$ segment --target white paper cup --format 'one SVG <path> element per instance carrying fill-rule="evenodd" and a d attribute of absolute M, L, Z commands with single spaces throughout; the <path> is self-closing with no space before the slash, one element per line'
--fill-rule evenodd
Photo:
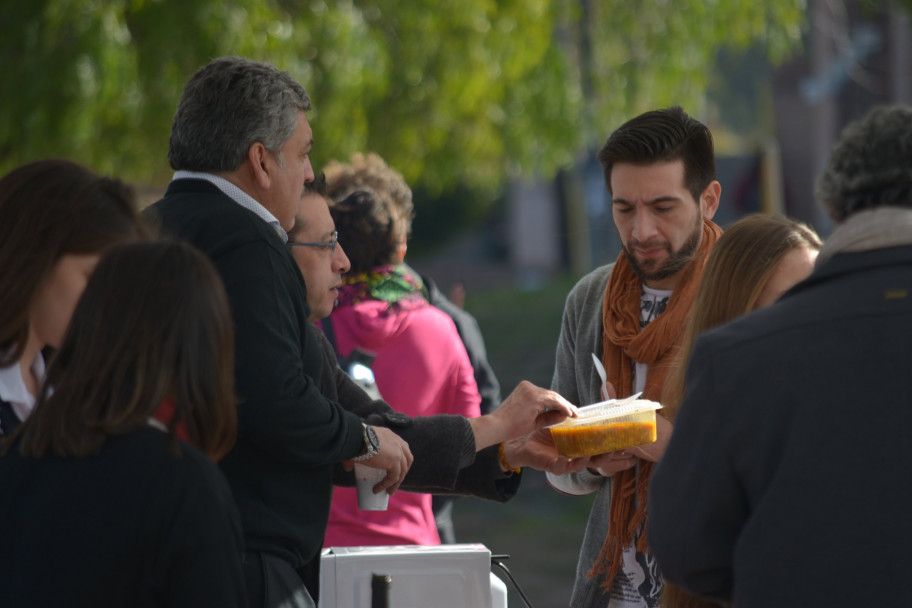
<path fill-rule="evenodd" d="M 385 490 L 377 494 L 373 493 L 373 487 L 385 478 L 387 474 L 386 470 L 372 467 L 362 464 L 354 463 L 354 471 L 356 482 L 359 508 L 362 510 L 377 511 L 385 511 L 388 507 L 389 495 Z"/>

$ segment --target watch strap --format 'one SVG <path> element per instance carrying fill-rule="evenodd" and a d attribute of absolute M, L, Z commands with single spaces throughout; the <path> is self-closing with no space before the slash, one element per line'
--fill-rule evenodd
<path fill-rule="evenodd" d="M 379 454 L 380 449 L 379 442 L 376 432 L 372 426 L 362 423 L 363 431 L 364 449 L 362 453 L 352 459 L 354 462 L 362 462 L 370 459 Z"/>

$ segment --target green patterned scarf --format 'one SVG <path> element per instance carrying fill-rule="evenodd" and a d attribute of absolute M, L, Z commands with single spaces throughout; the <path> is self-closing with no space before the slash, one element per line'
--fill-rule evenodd
<path fill-rule="evenodd" d="M 428 293 L 419 276 L 403 264 L 377 267 L 367 272 L 343 276 L 343 286 L 339 289 L 338 307 L 350 306 L 369 300 L 387 302 L 391 307 L 408 308 L 420 307 L 428 304 L 429 298 Z"/>

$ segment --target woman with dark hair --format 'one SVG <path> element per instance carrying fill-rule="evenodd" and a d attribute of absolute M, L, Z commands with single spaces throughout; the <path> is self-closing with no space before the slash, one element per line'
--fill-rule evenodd
<path fill-rule="evenodd" d="M 104 251 L 114 244 L 142 237 L 145 232 L 138 219 L 132 190 L 118 180 L 100 176 L 68 160 L 40 160 L 18 167 L 0 179 L 0 292 L 4 297 L 0 309 L 0 436 L 11 433 L 31 413 L 46 369 L 42 349 L 58 346 L 88 277 Z"/>
<path fill-rule="evenodd" d="M 410 218 L 379 192 L 367 189 L 357 191 L 332 205 L 330 212 L 352 268 L 338 291 L 338 305 L 329 317 L 335 334 L 339 353 L 346 357 L 357 347 L 376 354 L 372 367 L 380 394 L 396 411 L 415 417 L 449 414 L 472 418 L 480 416 L 480 396 L 469 359 L 452 319 L 442 311 L 430 305 L 427 292 L 418 276 L 403 264 Z M 436 545 L 441 543 L 432 508 L 432 495 L 409 492 L 392 495 L 386 512 L 367 512 L 358 509 L 354 488 L 335 487 L 324 546 L 381 545 L 403 544 Z"/>
<path fill-rule="evenodd" d="M 150 242 L 118 246 L 104 256 L 90 279 L 57 355 L 52 361 L 34 413 L 7 441 L 0 462 L 0 520 L 2 527 L 0 606 L 242 606 L 246 600 L 241 573 L 242 533 L 229 488 L 214 462 L 233 446 L 236 431 L 232 324 L 224 288 L 208 259 L 187 244 Z"/>

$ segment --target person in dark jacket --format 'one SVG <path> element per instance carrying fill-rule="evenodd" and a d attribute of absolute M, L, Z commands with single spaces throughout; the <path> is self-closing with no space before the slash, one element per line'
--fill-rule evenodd
<path fill-rule="evenodd" d="M 818 183 L 817 197 L 837 225 L 819 253 L 814 273 L 771 306 L 710 331 L 698 339 L 687 369 L 686 388 L 671 440 L 651 482 L 649 542 L 665 577 L 695 594 L 743 608 L 825 606 L 903 606 L 912 604 L 912 592 L 900 583 L 907 574 L 912 531 L 908 511 L 912 496 L 912 478 L 902 472 L 912 467 L 912 455 L 906 433 L 912 424 L 912 351 L 909 346 L 912 323 L 912 107 L 878 107 L 844 130 Z"/>
<path fill-rule="evenodd" d="M 379 417 L 386 420 L 382 425 L 391 427 L 406 438 L 417 457 L 402 486 L 410 490 L 457 495 L 470 495 L 502 501 L 514 496 L 520 475 L 510 476 L 510 470 L 527 466 L 541 470 L 564 472 L 573 467 L 582 468 L 585 461 L 568 459 L 559 455 L 553 445 L 523 431 L 531 428 L 528 408 L 518 396 L 526 391 L 516 390 L 504 401 L 503 407 L 477 418 L 443 415 L 410 418 L 393 410 L 382 400 L 373 400 L 338 366 L 334 348 L 322 333 L 318 332 L 327 354 L 324 367 L 324 394 L 339 395 L 338 402 L 363 417 Z M 343 246 L 335 239 L 335 227 L 322 181 L 319 176 L 316 181 L 308 185 L 296 223 L 290 234 L 293 256 L 309 286 L 310 322 L 315 323 L 329 317 L 336 303 L 343 276 L 351 267 Z M 505 462 L 513 466 L 506 467 L 500 459 L 501 443 Z M 418 453 L 434 457 L 418 461 Z M 466 477 L 478 477 L 464 486 Z M 461 452 L 455 460 L 452 455 Z"/>
<path fill-rule="evenodd" d="M 510 500 L 518 491 L 524 466 L 561 472 L 583 468 L 587 460 L 570 460 L 557 454 L 553 444 L 544 443 L 536 434 L 521 434 L 529 419 L 526 398 L 535 396 L 527 391 L 533 387 L 527 382 L 508 397 L 503 408 L 491 414 L 472 419 L 461 416 L 445 415 L 410 417 L 395 411 L 378 397 L 369 396 L 364 387 L 339 366 L 334 347 L 322 331 L 317 331 L 324 357 L 321 393 L 372 424 L 387 427 L 406 439 L 416 458 L 400 489 L 444 496 L 469 495 L 499 502 Z M 308 286 L 309 320 L 314 323 L 329 316 L 336 302 L 343 275 L 350 267 L 348 258 L 337 238 L 322 175 L 308 185 L 294 228 L 289 233 L 289 246 Z M 312 591 L 319 584 L 320 555 L 299 570 Z M 354 476 L 337 465 L 334 480 L 337 486 L 354 485 Z"/>
<path fill-rule="evenodd" d="M 225 283 L 233 314 L 236 340 L 235 381 L 239 397 L 237 445 L 221 462 L 240 512 L 247 551 L 244 567 L 250 606 L 313 607 L 317 589 L 316 568 L 329 510 L 334 465 L 341 462 L 362 461 L 388 472 L 375 491 L 396 492 L 414 459 L 406 441 L 387 428 L 371 425 L 320 392 L 324 361 L 317 330 L 311 325 L 306 285 L 285 243 L 300 206 L 305 186 L 315 178 L 309 158 L 314 139 L 305 113 L 311 108 L 308 94 L 289 74 L 270 65 L 236 57 L 222 57 L 197 70 L 186 85 L 173 122 L 168 157 L 176 173 L 164 197 L 148 210 L 164 231 L 191 242 L 211 258 Z M 548 412 L 532 421 L 542 423 L 559 421 L 574 410 L 565 400 L 542 388 L 522 394 L 531 413 Z"/>
<path fill-rule="evenodd" d="M 416 458 L 401 487 L 406 490 L 431 493 L 442 496 L 468 495 L 500 502 L 510 500 L 518 491 L 524 466 L 561 473 L 578 470 L 587 465 L 587 459 L 570 459 L 560 456 L 552 443 L 537 433 L 526 433 L 531 423 L 527 400 L 534 397 L 537 390 L 529 383 L 522 383 L 496 412 L 472 419 L 449 415 L 410 417 L 395 411 L 384 401 L 370 397 L 357 382 L 339 367 L 334 347 L 322 332 L 318 332 L 325 357 L 320 391 L 369 423 L 388 427 L 407 440 Z M 295 226 L 289 234 L 292 253 L 309 287 L 310 321 L 314 323 L 329 316 L 335 305 L 343 275 L 350 267 L 345 251 L 336 239 L 336 232 L 321 176 L 308 185 Z M 353 486 L 355 477 L 336 468 L 336 485 Z M 304 568 L 309 574 L 306 579 L 312 582 L 319 572 L 319 556 Z"/>

